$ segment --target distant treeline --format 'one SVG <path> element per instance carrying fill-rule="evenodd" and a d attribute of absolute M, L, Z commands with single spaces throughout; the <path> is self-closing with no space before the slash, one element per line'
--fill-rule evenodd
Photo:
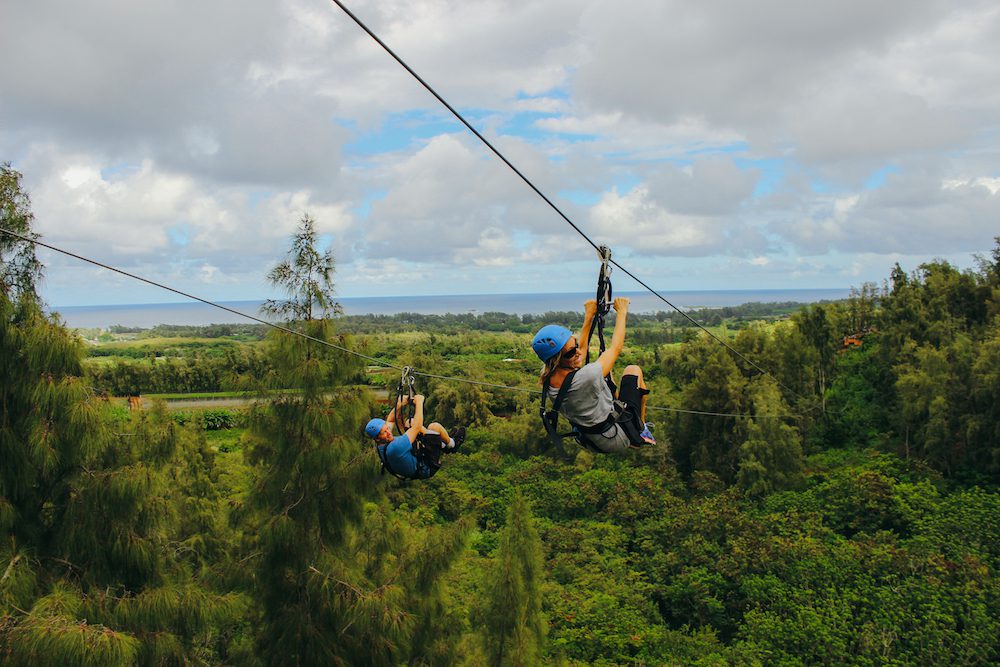
<path fill-rule="evenodd" d="M 349 315 L 336 317 L 338 330 L 347 333 L 371 333 L 409 331 L 416 329 L 423 331 L 454 332 L 458 330 L 509 331 L 520 333 L 533 333 L 538 326 L 549 323 L 577 326 L 582 322 L 582 307 L 580 311 L 550 311 L 543 314 L 510 314 L 501 312 L 430 314 L 413 313 Z M 807 304 L 790 302 L 754 303 L 711 309 L 686 310 L 685 314 L 675 311 L 659 311 L 655 313 L 629 313 L 629 322 L 633 327 L 655 323 L 683 328 L 694 327 L 691 318 L 706 326 L 715 326 L 729 322 L 737 329 L 741 322 L 760 319 L 775 319 L 788 316 Z M 248 341 L 263 340 L 270 328 L 266 324 L 213 324 L 205 326 L 160 324 L 151 328 L 112 326 L 109 331 L 115 334 L 140 334 L 140 338 L 164 337 L 231 338 Z M 100 356 L 92 351 L 90 356 Z"/>
<path fill-rule="evenodd" d="M 391 315 L 353 315 L 338 318 L 338 329 L 347 333 L 373 333 L 411 330 L 417 328 L 423 331 L 453 331 L 457 330 L 508 331 L 519 333 L 532 333 L 543 324 L 555 323 L 577 328 L 582 322 L 582 305 L 580 311 L 550 311 L 543 314 L 528 314 L 520 315 L 495 312 L 431 315 L 416 313 L 402 313 Z M 653 324 L 683 328 L 696 327 L 692 319 L 705 326 L 716 326 L 726 322 L 734 324 L 754 320 L 786 317 L 806 305 L 798 302 L 754 303 L 711 309 L 688 310 L 683 313 L 675 311 L 660 311 L 653 313 L 629 313 L 630 330 Z"/>
<path fill-rule="evenodd" d="M 214 324 L 205 326 L 159 325 L 150 329 L 136 329 L 117 326 L 111 328 L 112 333 L 139 333 L 135 343 L 89 347 L 88 357 L 115 357 L 117 363 L 87 364 L 86 374 L 93 386 L 103 392 L 119 396 L 152 393 L 214 392 L 232 390 L 240 377 L 261 378 L 268 370 L 266 355 L 249 344 L 263 340 L 271 328 L 261 324 Z M 344 334 L 369 335 L 418 331 L 432 334 L 451 335 L 473 332 L 508 332 L 530 335 L 543 324 L 556 323 L 573 328 L 582 325 L 582 311 L 554 311 L 541 314 L 516 315 L 498 312 L 447 314 L 400 313 L 391 315 L 354 315 L 335 318 L 337 330 Z M 629 341 L 635 345 L 648 346 L 677 343 L 691 340 L 697 333 L 696 325 L 681 313 L 661 311 L 655 313 L 629 313 Z M 750 303 L 739 306 L 700 310 L 690 316 L 704 326 L 726 325 L 737 331 L 754 321 L 780 319 L 802 307 L 798 302 Z M 443 343 L 431 341 L 425 352 L 439 347 L 442 354 L 459 353 Z M 184 342 L 177 338 L 207 339 Z M 519 350 L 511 349 L 509 355 L 519 356 Z M 382 351 L 368 350 L 377 355 Z"/>
<path fill-rule="evenodd" d="M 109 332 L 116 334 L 140 334 L 144 337 L 180 337 L 221 338 L 226 337 L 251 340 L 261 340 L 269 329 L 266 325 L 256 324 L 212 324 L 205 326 L 160 324 L 151 328 L 127 327 L 116 325 L 110 327 Z"/>
<path fill-rule="evenodd" d="M 249 345 L 226 352 L 224 356 L 195 356 L 183 358 L 161 357 L 151 359 L 121 360 L 116 363 L 84 364 L 86 381 L 99 392 L 115 396 L 132 396 L 148 393 L 184 393 L 225 391 L 238 388 L 241 378 L 262 378 L 271 366 L 262 351 Z"/>

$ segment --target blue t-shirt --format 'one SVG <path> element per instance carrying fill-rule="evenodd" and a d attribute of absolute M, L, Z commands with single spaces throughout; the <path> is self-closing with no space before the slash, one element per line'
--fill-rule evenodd
<path fill-rule="evenodd" d="M 412 452 L 412 443 L 407 435 L 404 434 L 397 437 L 385 446 L 384 452 L 387 464 L 390 470 L 399 475 L 410 478 L 416 478 L 418 461 Z"/>

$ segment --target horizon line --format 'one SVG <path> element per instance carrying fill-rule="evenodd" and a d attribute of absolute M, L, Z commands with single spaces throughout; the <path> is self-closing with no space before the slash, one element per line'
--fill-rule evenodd
<path fill-rule="evenodd" d="M 591 294 L 587 291 L 551 292 L 504 292 L 402 295 L 382 295 L 337 297 L 337 301 L 392 299 L 417 299 L 463 297 L 492 297 L 496 296 L 515 297 L 546 296 L 562 295 L 575 296 Z M 798 287 L 794 288 L 752 288 L 659 290 L 665 294 L 740 292 L 797 292 L 850 291 L 853 287 Z M 55 311 L 68 308 L 115 308 L 149 306 L 195 305 L 209 307 L 206 303 L 193 300 L 185 301 L 162 301 L 119 303 L 55 305 L 47 306 L 46 310 Z M 218 300 L 217 303 L 261 303 L 270 299 L 268 298 Z M 620 295 L 645 295 L 649 293 L 645 290 L 624 290 L 616 293 Z"/>

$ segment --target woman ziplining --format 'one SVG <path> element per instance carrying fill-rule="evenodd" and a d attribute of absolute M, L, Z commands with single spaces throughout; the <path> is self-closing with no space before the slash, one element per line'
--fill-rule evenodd
<path fill-rule="evenodd" d="M 404 367 L 401 381 L 396 391 L 393 406 L 385 419 L 374 418 L 369 421 L 364 430 L 366 435 L 374 441 L 376 451 L 381 463 L 383 473 L 387 471 L 401 480 L 428 479 L 440 469 L 443 454 L 456 452 L 464 441 L 466 428 L 458 427 L 452 436 L 438 421 L 424 426 L 424 396 L 414 392 L 414 381 L 412 368 Z M 393 427 L 398 428 L 402 435 L 394 436 Z"/>
<path fill-rule="evenodd" d="M 568 329 L 558 325 L 545 325 L 532 340 L 533 351 L 545 365 L 541 372 L 542 393 L 541 414 L 547 432 L 557 445 L 561 437 L 556 430 L 558 415 L 563 414 L 573 427 L 572 435 L 586 448 L 602 453 L 620 452 L 629 448 L 655 444 L 650 425 L 644 421 L 648 393 L 640 366 L 630 364 L 622 372 L 620 388 L 616 388 L 611 376 L 615 364 L 624 346 L 629 298 L 617 297 L 612 302 L 609 272 L 610 250 L 602 246 L 599 251 L 602 261 L 597 298 L 585 302 L 583 327 L 577 337 Z M 605 348 L 603 333 L 604 317 L 613 305 L 616 315 L 615 327 L 609 347 Z M 596 322 L 600 345 L 599 358 L 589 364 L 589 343 Z M 553 399 L 552 409 L 546 411 L 546 399 Z"/>

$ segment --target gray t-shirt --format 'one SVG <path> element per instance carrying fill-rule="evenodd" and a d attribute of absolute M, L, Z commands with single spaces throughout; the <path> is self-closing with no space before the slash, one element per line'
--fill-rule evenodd
<path fill-rule="evenodd" d="M 613 411 L 613 396 L 604 378 L 600 363 L 596 361 L 582 367 L 575 375 L 560 408 L 560 413 L 572 423 L 582 426 L 592 426 L 604 422 Z M 599 449 L 606 452 L 621 451 L 628 448 L 630 443 L 623 429 L 616 424 L 602 434 L 590 434 L 583 436 Z M 549 387 L 549 397 L 554 400 L 558 394 L 558 388 Z"/>

